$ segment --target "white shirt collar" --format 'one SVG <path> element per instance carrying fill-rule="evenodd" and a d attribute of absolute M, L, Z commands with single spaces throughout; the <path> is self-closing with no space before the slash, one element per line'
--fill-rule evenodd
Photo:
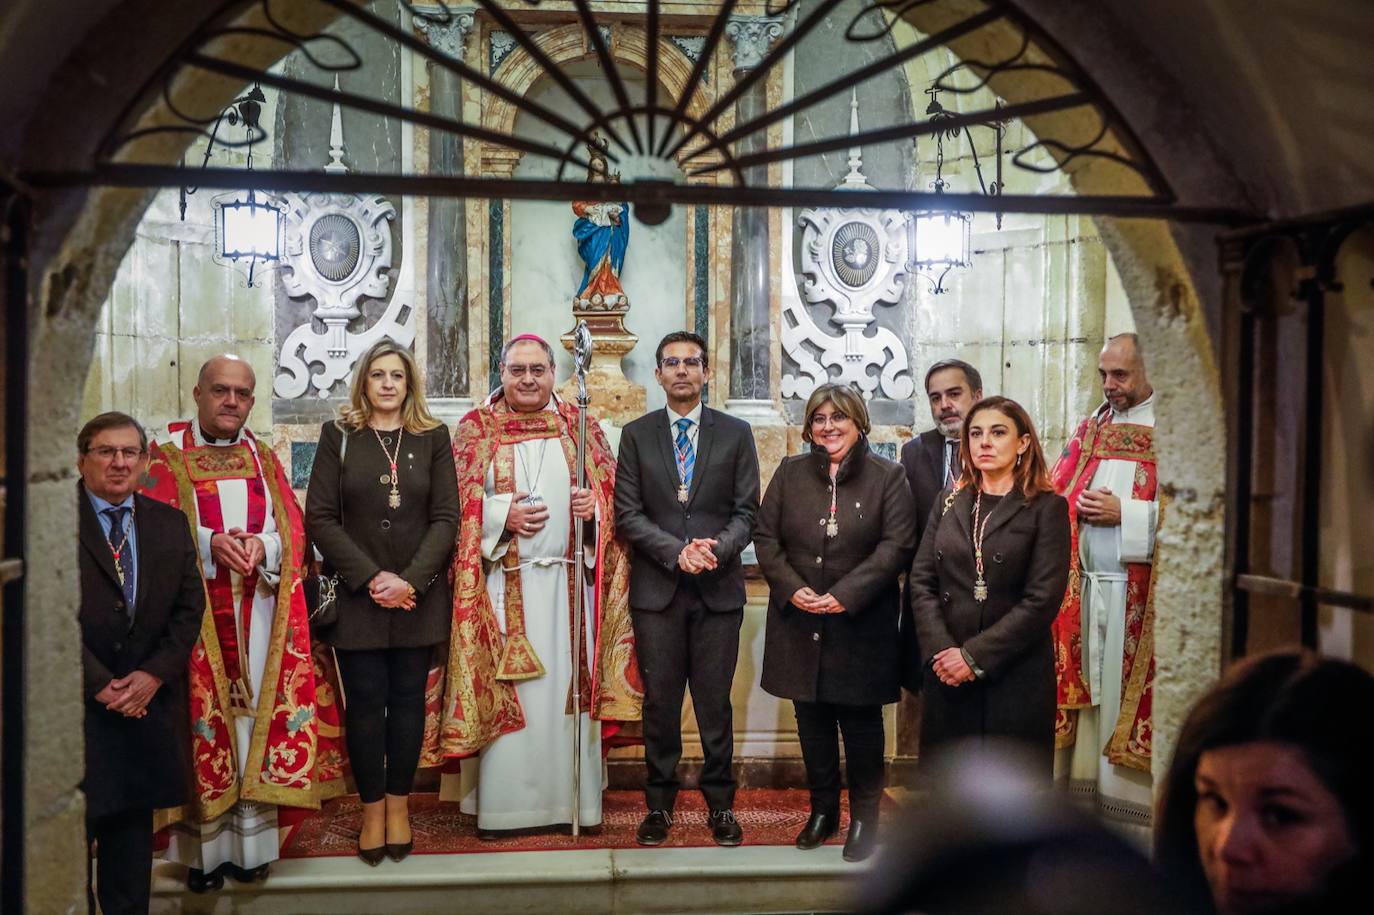
<path fill-rule="evenodd" d="M 246 424 L 232 439 L 211 439 L 206 436 L 197 417 L 190 420 L 193 433 L 193 439 L 196 446 L 204 446 L 223 447 L 236 444 L 245 438 Z"/>
<path fill-rule="evenodd" d="M 700 425 L 701 416 L 703 411 L 703 405 L 699 400 L 695 407 L 686 414 L 681 414 L 675 411 L 670 404 L 665 407 L 670 427 L 680 419 L 685 418 L 689 419 L 693 425 L 688 427 L 690 430 Z"/>
<path fill-rule="evenodd" d="M 134 495 L 132 493 L 119 503 L 112 503 L 95 494 L 92 490 L 83 486 L 83 488 L 98 516 L 103 510 L 113 508 L 127 508 L 132 509 L 134 505 Z"/>

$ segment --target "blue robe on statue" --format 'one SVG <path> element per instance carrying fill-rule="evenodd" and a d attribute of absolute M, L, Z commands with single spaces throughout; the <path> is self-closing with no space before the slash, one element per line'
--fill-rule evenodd
<path fill-rule="evenodd" d="M 574 210 L 578 216 L 573 228 L 573 234 L 578 246 L 578 252 L 585 265 L 584 272 L 577 294 L 581 298 L 593 284 L 593 278 L 609 267 L 610 277 L 600 276 L 592 291 L 607 293 L 613 283 L 614 291 L 622 293 L 618 282 L 628 246 L 629 224 L 627 216 L 629 212 L 628 204 L 621 202 L 618 218 L 611 221 L 605 204 L 574 203 Z M 608 222 L 604 226 L 597 222 Z"/>

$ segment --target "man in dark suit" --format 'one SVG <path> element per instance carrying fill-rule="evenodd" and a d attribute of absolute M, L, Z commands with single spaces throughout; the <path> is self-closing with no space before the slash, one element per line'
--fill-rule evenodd
<path fill-rule="evenodd" d="M 616 525 L 634 550 L 629 594 L 637 657 L 645 688 L 643 711 L 648 811 L 636 834 L 640 845 L 659 845 L 667 838 L 679 784 L 677 767 L 681 754 L 681 712 L 685 686 L 690 685 L 705 758 L 699 786 L 708 804 L 714 842 L 728 847 L 742 843 L 742 831 L 732 812 L 735 783 L 732 773 L 733 736 L 730 691 L 735 669 L 745 593 L 740 553 L 751 539 L 759 502 L 759 470 L 751 427 L 747 423 L 701 404 L 701 391 L 710 374 L 704 340 L 694 333 L 676 332 L 666 336 L 657 348 L 655 375 L 667 395 L 667 406 L 627 424 L 621 436 L 615 494 Z"/>
<path fill-rule="evenodd" d="M 918 435 L 904 445 L 899 456 L 915 501 L 915 543 L 918 548 L 939 492 L 954 486 L 961 474 L 959 450 L 964 418 L 974 404 L 983 397 L 982 380 L 978 370 L 965 361 L 951 358 L 934 363 L 926 370 L 925 385 L 930 411 L 936 427 Z M 901 678 L 903 686 L 914 695 L 920 691 L 922 680 L 922 667 L 909 600 L 902 600 L 901 634 L 903 666 Z"/>
<path fill-rule="evenodd" d="M 204 588 L 196 565 L 196 550 L 181 512 L 135 492 L 147 461 L 148 447 L 145 429 L 124 413 L 104 413 L 89 421 L 78 435 L 79 562 L 85 711 L 85 780 L 88 838 L 97 844 L 97 895 L 104 915 L 147 912 L 149 906 L 154 808 L 178 806 L 188 798 L 188 713 L 183 678 L 190 654 L 198 636 L 205 604 Z"/>
<path fill-rule="evenodd" d="M 938 494 L 941 490 L 952 487 L 960 475 L 959 443 L 964 420 L 969 410 L 983 395 L 981 374 L 971 364 L 957 359 L 946 359 L 933 364 L 926 373 L 925 384 L 931 415 L 937 427 L 917 435 L 902 447 L 900 459 L 916 502 L 916 541 L 918 545 Z"/>

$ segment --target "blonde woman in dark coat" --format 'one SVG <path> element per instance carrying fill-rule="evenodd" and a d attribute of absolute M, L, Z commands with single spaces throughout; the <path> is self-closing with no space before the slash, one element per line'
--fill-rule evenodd
<path fill-rule="evenodd" d="M 340 575 L 338 622 L 319 635 L 335 648 L 345 697 L 346 742 L 364 811 L 357 855 L 375 867 L 386 855 L 399 862 L 413 849 L 407 802 L 420 756 L 425 717 L 424 696 L 432 647 L 450 639 L 452 597 L 447 575 L 460 515 L 455 468 L 448 428 L 429 414 L 415 361 L 408 349 L 384 337 L 357 361 L 350 401 L 337 422 L 324 423 L 307 495 L 305 525 L 329 568 Z"/>
<path fill-rule="evenodd" d="M 868 445 L 869 418 L 861 396 L 847 385 L 827 384 L 817 388 L 807 403 L 802 435 L 812 445 L 810 453 L 784 459 L 772 478 L 762 503 L 754 539 L 759 565 L 771 588 L 761 686 L 772 695 L 793 699 L 811 794 L 811 815 L 795 844 L 804 850 L 817 847 L 838 830 L 840 785 L 838 733 L 843 733 L 852 820 L 843 853 L 846 860 L 861 860 L 873 852 L 877 839 L 878 807 L 884 784 L 882 705 L 899 700 L 899 575 L 909 562 L 914 548 L 914 501 L 901 466 L 872 453 Z"/>
<path fill-rule="evenodd" d="M 967 415 L 961 439 L 962 478 L 953 491 L 942 492 L 929 519 L 907 583 L 924 667 L 921 759 L 948 742 L 968 738 L 1004 738 L 1019 742 L 1047 780 L 1052 776 L 1056 687 L 1051 625 L 1062 602 L 1069 574 L 1070 536 L 1067 502 L 1053 491 L 1045 460 L 1026 410 L 1009 398 L 992 397 L 979 401 Z"/>

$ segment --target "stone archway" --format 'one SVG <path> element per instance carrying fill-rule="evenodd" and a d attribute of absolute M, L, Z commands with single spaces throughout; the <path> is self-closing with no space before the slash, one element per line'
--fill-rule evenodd
<path fill-rule="evenodd" d="M 1209 240 L 1204 231 L 1183 232 L 1159 221 L 1103 221 L 1101 228 L 1129 296 L 1160 396 L 1160 457 L 1172 502 L 1160 542 L 1167 554 L 1188 557 L 1160 580 L 1158 602 L 1180 612 L 1161 616 L 1156 633 L 1160 661 L 1156 688 L 1157 766 L 1161 766 L 1183 713 L 1217 668 L 1219 660 L 1224 446 L 1220 383 L 1204 300 L 1216 297 L 1217 279 L 1208 265 Z M 72 446 L 98 311 L 152 193 L 122 188 L 40 193 L 31 267 L 29 400 L 30 404 L 27 543 L 30 557 L 69 557 L 75 529 Z M 81 729 L 79 633 L 75 621 L 76 579 L 69 565 L 36 561 L 25 585 L 30 621 L 25 639 L 28 715 L 26 819 L 28 901 L 34 910 L 69 910 L 81 906 L 85 881 L 83 802 L 77 790 L 83 759 L 72 747 Z M 1091 72 L 1107 74 L 1115 102 L 1131 102 L 1143 119 L 1134 125 L 1153 154 L 1168 134 L 1169 122 L 1147 111 L 1167 88 L 1143 54 L 1113 56 L 1123 37 L 1101 42 L 1101 22 L 1086 18 L 1076 26 L 1044 3 L 1023 2 Z M 1195 150 L 1192 159 L 1157 159 L 1175 187 L 1236 188 L 1234 177 L 1214 150 Z M 180 105 L 219 109 L 238 89 L 230 80 L 204 73 L 187 73 L 175 83 L 173 97 Z M 36 155 L 58 151 L 74 137 L 91 147 L 105 134 L 104 122 L 40 124 L 30 137 Z M 125 151 L 143 161 L 171 163 L 179 159 L 185 140 L 162 136 Z M 246 62 L 267 65 L 276 54 L 250 42 L 227 42 L 226 52 Z M 132 15 L 102 30 L 101 40 L 114 47 L 141 27 Z M 139 123 L 151 124 L 166 116 L 162 100 L 145 101 Z M 1072 174 L 1076 187 L 1101 189 L 1099 173 L 1087 168 Z M 936 31 L 919 5 L 904 14 L 918 29 Z M 1046 115 L 1036 128 L 1042 136 L 1054 132 L 1058 115 Z M 111 104 L 109 114 L 135 102 L 134 88 Z M 64 97 L 73 82 L 54 80 L 53 97 Z M 242 15 L 244 24 L 259 24 L 256 6 Z M 84 70 L 87 60 L 72 60 L 67 76 Z M 995 89 L 1013 99 L 1016 88 L 999 84 Z M 979 48 L 955 45 L 956 54 L 971 55 Z M 324 22 L 297 22 L 300 28 L 318 28 Z M 191 22 L 174 39 L 190 33 Z"/>

